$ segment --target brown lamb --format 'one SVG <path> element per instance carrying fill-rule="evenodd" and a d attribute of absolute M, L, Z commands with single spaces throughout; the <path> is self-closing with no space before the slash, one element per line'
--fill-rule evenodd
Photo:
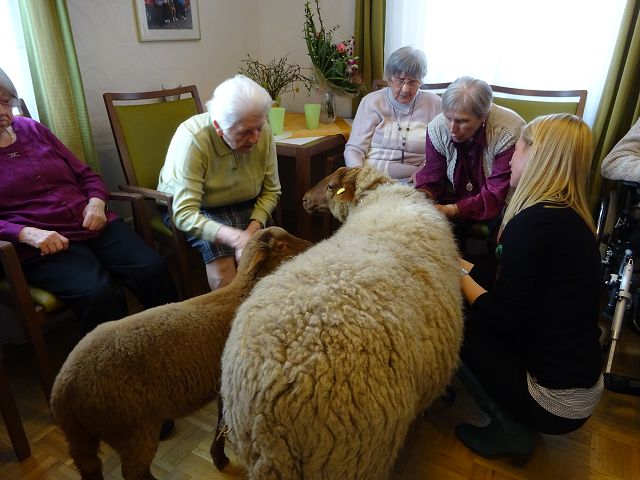
<path fill-rule="evenodd" d="M 163 421 L 184 416 L 201 408 L 217 396 L 222 352 L 236 311 L 258 280 L 273 271 L 285 260 L 307 249 L 312 244 L 289 234 L 279 227 L 270 227 L 256 233 L 244 250 L 235 279 L 226 287 L 185 301 L 156 307 L 119 320 L 101 324 L 78 343 L 65 362 L 54 383 L 51 399 L 51 410 L 56 421 L 66 435 L 70 454 L 83 480 L 103 480 L 98 448 L 101 441 L 108 443 L 120 456 L 122 475 L 125 480 L 154 479 L 150 467 L 158 446 L 159 433 Z"/>

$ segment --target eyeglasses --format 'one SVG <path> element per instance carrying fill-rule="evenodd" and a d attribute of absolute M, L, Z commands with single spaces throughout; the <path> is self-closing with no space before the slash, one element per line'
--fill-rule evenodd
<path fill-rule="evenodd" d="M 406 85 L 411 88 L 415 88 L 421 85 L 421 81 L 416 79 L 395 78 L 391 78 L 391 83 L 394 87 L 398 88 L 402 88 L 405 84 Z"/>
<path fill-rule="evenodd" d="M 12 97 L 11 97 L 4 99 L 0 99 L 0 105 L 7 109 L 13 108 L 14 102 L 14 98 Z"/>

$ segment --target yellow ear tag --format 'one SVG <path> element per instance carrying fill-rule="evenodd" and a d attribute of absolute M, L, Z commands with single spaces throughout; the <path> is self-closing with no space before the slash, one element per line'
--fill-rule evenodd
<path fill-rule="evenodd" d="M 342 187 L 337 190 L 336 195 L 339 195 L 343 193 L 346 189 L 343 187 Z"/>

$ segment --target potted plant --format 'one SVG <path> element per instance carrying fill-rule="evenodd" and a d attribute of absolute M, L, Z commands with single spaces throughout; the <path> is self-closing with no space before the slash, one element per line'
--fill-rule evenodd
<path fill-rule="evenodd" d="M 247 58 L 242 61 L 242 66 L 238 69 L 240 73 L 250 78 L 263 87 L 269 94 L 274 102 L 274 107 L 280 107 L 280 96 L 288 91 L 295 93 L 299 91 L 298 83 L 302 83 L 309 92 L 311 88 L 311 79 L 302 74 L 302 71 L 299 65 L 289 63 L 287 57 L 272 60 L 265 64 L 253 59 L 247 54 Z"/>

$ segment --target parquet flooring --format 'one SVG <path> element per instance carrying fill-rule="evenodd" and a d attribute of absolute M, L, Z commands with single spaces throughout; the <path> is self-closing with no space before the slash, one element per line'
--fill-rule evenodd
<path fill-rule="evenodd" d="M 587 480 L 640 479 L 640 397 L 606 392 L 595 414 L 581 430 L 565 436 L 536 435 L 536 449 L 530 461 L 522 468 L 512 466 L 508 460 L 488 460 L 472 454 L 454 437 L 454 425 L 463 421 L 481 422 L 486 418 L 458 383 L 453 383 L 458 396 L 452 406 L 438 400 L 427 413 L 416 420 L 399 455 L 391 480 L 511 480 L 532 479 Z M 32 456 L 21 462 L 16 461 L 4 424 L 0 422 L 0 480 L 15 480 L 79 480 L 78 475 L 67 453 L 63 434 L 53 423 L 43 397 L 28 348 L 24 346 L 4 346 L 5 364 L 32 449 Z M 233 460 L 231 449 L 226 447 L 233 463 L 223 472 L 218 472 L 210 460 L 209 449 L 216 417 L 216 406 L 214 402 L 194 414 L 177 420 L 176 430 L 169 439 L 161 443 L 152 468 L 157 478 L 171 480 L 209 479 L 216 480 L 242 478 L 242 471 Z M 614 371 L 640 377 L 640 338 L 626 328 L 619 347 Z M 49 342 L 59 349 L 57 362 L 61 361 L 76 340 L 67 327 L 49 335 Z M 102 446 L 105 480 L 121 479 L 118 456 L 107 446 Z"/>

